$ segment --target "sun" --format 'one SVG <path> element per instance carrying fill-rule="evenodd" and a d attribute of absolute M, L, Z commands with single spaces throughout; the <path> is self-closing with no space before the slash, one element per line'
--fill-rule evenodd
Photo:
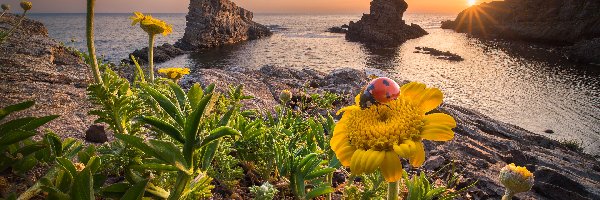
<path fill-rule="evenodd" d="M 476 4 L 476 0 L 467 0 L 467 4 L 468 6 L 472 6 Z"/>

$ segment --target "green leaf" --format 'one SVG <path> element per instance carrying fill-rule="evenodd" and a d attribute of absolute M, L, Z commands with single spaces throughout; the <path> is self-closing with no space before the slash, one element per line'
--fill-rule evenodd
<path fill-rule="evenodd" d="M 72 199 L 77 200 L 95 200 L 93 188 L 93 181 L 91 172 L 89 168 L 86 168 L 80 172 L 76 177 L 74 181 L 73 188 L 71 191 L 71 195 Z"/>
<path fill-rule="evenodd" d="M 314 160 L 317 156 L 317 154 L 316 153 L 312 153 L 307 155 L 299 162 L 299 163 L 296 168 L 296 171 L 300 171 L 308 162 Z"/>
<path fill-rule="evenodd" d="M 223 116 L 219 122 L 219 126 L 226 126 L 228 123 L 232 115 L 235 110 L 235 106 L 233 107 L 231 107 Z"/>
<path fill-rule="evenodd" d="M 24 157 L 25 157 L 36 152 L 46 148 L 47 146 L 44 144 L 39 143 L 35 143 L 35 144 L 28 145 L 23 147 L 16 151 L 16 154 L 20 154 L 19 153 Z"/>
<path fill-rule="evenodd" d="M 197 107 L 201 99 L 203 98 L 204 94 L 202 89 L 199 83 L 195 83 L 190 89 L 187 94 L 190 105 L 192 110 L 196 110 Z"/>
<path fill-rule="evenodd" d="M 26 118 L 21 118 L 9 121 L 5 123 L 0 125 L 0 137 L 4 136 L 7 133 L 11 131 L 16 130 L 26 125 L 31 121 L 37 118 L 33 117 L 24 117 Z"/>
<path fill-rule="evenodd" d="M 16 143 L 29 138 L 36 135 L 36 133 L 28 131 L 16 130 L 8 132 L 8 133 L 2 137 L 0 137 L 0 146 L 15 144 Z"/>
<path fill-rule="evenodd" d="M 185 121 L 182 114 L 181 110 L 169 99 L 164 95 L 155 89 L 149 86 L 145 85 L 143 87 L 146 92 L 153 97 L 153 99 L 157 101 L 161 108 L 179 124 L 181 125 L 185 124 Z"/>
<path fill-rule="evenodd" d="M 115 137 L 136 148 L 148 155 L 155 158 L 160 159 L 161 156 L 152 148 L 147 144 L 143 141 L 143 139 L 138 137 L 129 135 L 121 134 L 115 134 Z"/>
<path fill-rule="evenodd" d="M 180 110 L 184 111 L 185 109 L 187 100 L 185 92 L 182 89 L 179 85 L 171 81 L 168 81 L 168 83 L 171 88 L 175 94 L 178 101 L 179 107 L 180 105 Z"/>
<path fill-rule="evenodd" d="M 213 92 L 216 86 L 213 82 L 212 84 L 208 85 L 204 90 L 204 94 L 209 94 Z"/>
<path fill-rule="evenodd" d="M 179 169 L 178 168 L 171 165 L 162 164 L 154 163 L 149 163 L 147 164 L 135 165 L 131 166 L 132 169 L 139 170 L 145 170 L 160 171 L 158 172 L 165 171 L 179 171 Z"/>
<path fill-rule="evenodd" d="M 50 116 L 46 116 L 38 118 L 35 119 L 31 121 L 26 125 L 20 128 L 27 131 L 32 131 L 49 122 L 59 117 L 59 115 L 52 115 Z"/>
<path fill-rule="evenodd" d="M 144 195 L 146 186 L 147 186 L 149 179 L 145 179 L 147 180 L 141 181 L 135 184 L 129 189 L 127 191 L 123 197 L 122 196 L 121 200 L 141 200 Z"/>
<path fill-rule="evenodd" d="M 183 172 L 190 174 L 192 173 L 189 168 L 185 161 L 185 159 L 182 154 L 178 147 L 176 147 L 173 143 L 164 141 L 156 140 L 150 140 L 149 143 L 151 148 L 152 148 L 158 153 L 160 157 L 158 158 L 170 164 L 179 169 Z"/>
<path fill-rule="evenodd" d="M 331 173 L 335 171 L 337 169 L 333 168 L 325 168 L 318 170 L 314 171 L 306 176 L 305 178 L 306 180 L 310 180 L 315 178 L 323 176 L 323 175 Z"/>
<path fill-rule="evenodd" d="M 212 94 L 207 94 L 209 95 L 205 95 L 199 103 L 196 109 L 188 117 L 185 126 L 184 131 L 186 142 L 195 143 L 196 141 L 196 137 L 199 127 L 201 119 L 204 113 L 205 109 L 207 105 L 210 101 L 212 97 Z"/>
<path fill-rule="evenodd" d="M 323 195 L 334 192 L 335 191 L 334 188 L 333 188 L 329 186 L 322 186 L 318 188 L 316 188 L 312 190 L 306 195 L 306 199 L 312 199 L 320 196 Z"/>
<path fill-rule="evenodd" d="M 56 160 L 60 166 L 64 169 L 69 173 L 70 173 L 72 177 L 76 177 L 77 173 L 77 171 L 74 165 L 71 161 L 67 159 L 62 157 L 57 157 Z"/>
<path fill-rule="evenodd" d="M 20 111 L 31 107 L 36 103 L 33 101 L 27 101 L 25 102 L 24 102 L 8 106 L 1 109 L 0 110 L 0 120 L 4 119 L 6 116 L 14 112 Z"/>
<path fill-rule="evenodd" d="M 208 144 L 223 137 L 228 136 L 240 136 L 241 134 L 236 130 L 230 127 L 224 126 L 222 126 L 211 131 L 207 137 L 205 138 L 204 139 L 201 144 L 200 147 L 203 147 Z"/>
<path fill-rule="evenodd" d="M 94 156 L 90 158 L 86 165 L 86 168 L 89 168 L 92 173 L 94 173 L 100 168 L 101 164 L 101 160 L 98 156 Z"/>
<path fill-rule="evenodd" d="M 54 156 L 58 157 L 62 156 L 63 152 L 63 146 L 62 142 L 58 136 L 52 133 L 50 133 L 44 135 L 45 141 L 49 144 L 51 148 L 50 148 Z"/>
<path fill-rule="evenodd" d="M 204 149 L 202 156 L 202 165 L 201 167 L 202 171 L 206 171 L 210 167 L 215 154 L 220 144 L 221 143 L 217 140 L 213 142 L 208 144 Z"/>
<path fill-rule="evenodd" d="M 141 121 L 154 127 L 173 138 L 174 139 L 182 144 L 186 142 L 182 135 L 180 131 L 172 125 L 165 121 L 159 118 L 152 116 L 146 117 L 148 116 L 145 116 L 140 118 L 140 122 Z"/>
<path fill-rule="evenodd" d="M 134 63 L 134 65 L 136 69 L 136 73 L 137 75 L 140 79 L 142 83 L 143 83 L 147 82 L 145 81 L 145 77 L 144 73 L 139 64 L 135 58 L 135 56 L 131 55 L 130 56 L 130 57 Z"/>

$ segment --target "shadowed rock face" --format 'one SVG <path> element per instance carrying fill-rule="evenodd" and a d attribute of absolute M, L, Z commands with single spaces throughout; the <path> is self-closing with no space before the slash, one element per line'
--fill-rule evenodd
<path fill-rule="evenodd" d="M 346 38 L 351 41 L 356 41 L 368 43 L 373 43 L 379 45 L 395 45 L 400 44 L 408 40 L 420 37 L 427 34 L 427 32 L 419 26 L 415 24 L 407 25 L 403 19 L 403 15 L 409 5 L 403 0 L 373 0 L 371 3 L 370 14 L 364 14 L 358 22 L 350 22 Z"/>
<path fill-rule="evenodd" d="M 600 1 L 596 0 L 507 0 L 505 1 L 496 1 L 471 7 L 461 12 L 457 17 L 455 21 L 447 21 L 442 23 L 442 28 L 453 29 L 459 32 L 469 33 L 473 35 L 488 37 L 496 37 L 512 39 L 520 39 L 534 41 L 571 44 L 580 40 L 600 37 Z"/>
<path fill-rule="evenodd" d="M 190 2 L 188 15 L 186 17 L 187 22 L 184 36 L 175 46 L 185 50 L 193 50 L 199 48 L 207 48 L 236 43 L 242 41 L 256 39 L 267 36 L 272 34 L 267 27 L 252 21 L 253 17 L 253 13 L 238 6 L 234 3 L 228 0 L 191 0 Z"/>

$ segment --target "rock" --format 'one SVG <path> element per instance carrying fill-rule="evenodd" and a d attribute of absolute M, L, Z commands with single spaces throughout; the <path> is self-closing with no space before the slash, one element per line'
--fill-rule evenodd
<path fill-rule="evenodd" d="M 98 143 L 104 143 L 108 141 L 108 139 L 107 135 L 105 131 L 105 127 L 104 126 L 96 125 L 91 125 L 85 133 L 85 140 L 89 142 Z"/>
<path fill-rule="evenodd" d="M 464 61 L 464 59 L 460 56 L 456 54 L 452 53 L 448 51 L 441 51 L 433 48 L 425 47 L 415 47 L 418 51 L 413 52 L 416 53 L 428 54 L 438 59 L 453 61 Z"/>
<path fill-rule="evenodd" d="M 181 55 L 185 54 L 185 51 L 165 42 L 164 44 L 160 46 L 156 46 L 154 49 L 154 63 L 160 63 L 165 62 L 171 59 Z M 130 56 L 133 55 L 139 63 L 141 65 L 148 63 L 148 48 L 146 47 L 140 50 L 135 50 L 132 54 L 131 52 Z M 133 64 L 133 61 L 129 57 L 123 60 L 121 61 L 125 63 Z"/>
<path fill-rule="evenodd" d="M 344 25 L 340 27 L 332 27 L 327 30 L 327 32 L 334 33 L 344 33 L 344 34 L 348 32 L 348 26 L 346 25 Z M 347 27 L 344 27 L 345 26 Z"/>
<path fill-rule="evenodd" d="M 583 185 L 579 184 L 577 180 L 573 180 L 562 174 L 566 173 L 561 169 L 561 172 L 547 167 L 543 167 L 534 173 L 535 181 L 533 189 L 537 192 L 548 198 L 556 199 L 561 200 L 584 199 L 598 199 L 600 196 L 594 195 L 587 191 Z"/>
<path fill-rule="evenodd" d="M 579 41 L 583 39 L 600 38 L 600 1 L 596 0 L 507 0 L 505 1 L 495 1 L 470 7 L 461 12 L 456 18 L 454 22 L 443 22 L 442 27 L 453 29 L 457 31 L 483 37 L 495 37 L 521 40 L 571 44 Z"/>
<path fill-rule="evenodd" d="M 251 40 L 261 38 L 272 34 L 268 28 L 253 21 L 253 13 L 238 6 L 230 0 L 190 0 L 189 11 L 186 17 L 187 22 L 185 32 L 183 38 L 178 41 L 175 46 L 185 50 L 194 50 L 200 48 L 207 48 L 236 43 L 247 40 Z"/>
<path fill-rule="evenodd" d="M 447 21 L 442 21 L 441 24 L 441 28 L 444 29 L 454 29 L 455 26 L 456 28 L 456 24 L 455 21 L 449 20 L 445 20 Z"/>
<path fill-rule="evenodd" d="M 379 45 L 391 46 L 401 44 L 408 40 L 420 37 L 428 34 L 426 31 L 416 24 L 407 25 L 402 18 L 404 13 L 408 7 L 408 4 L 403 0 L 372 0 L 370 8 L 370 14 L 364 14 L 359 22 L 349 22 L 348 31 L 346 35 L 346 39 L 359 42 L 372 43 Z"/>
<path fill-rule="evenodd" d="M 555 132 L 552 130 L 548 129 L 543 132 L 545 133 L 552 134 Z"/>
<path fill-rule="evenodd" d="M 567 53 L 567 57 L 571 60 L 578 62 L 585 63 L 592 63 L 600 65 L 600 38 L 596 38 L 589 40 L 583 40 L 577 43 L 572 46 L 566 48 Z"/>
<path fill-rule="evenodd" d="M 25 18 L 17 31 L 0 44 L 0 82 L 0 107 L 31 100 L 36 101 L 36 105 L 31 109 L 16 113 L 9 117 L 14 118 L 28 116 L 60 115 L 60 117 L 43 126 L 42 129 L 50 129 L 65 138 L 69 137 L 82 139 L 83 133 L 94 118 L 86 114 L 93 106 L 86 100 L 86 85 L 92 81 L 88 66 L 83 62 L 79 56 L 57 41 L 48 37 L 48 32 L 42 23 Z M 5 14 L 0 20 L 0 31 L 6 31 L 11 28 L 11 24 L 15 24 L 20 17 L 10 14 Z"/>
<path fill-rule="evenodd" d="M 441 156 L 436 156 L 438 155 L 427 158 L 427 160 L 424 164 L 424 168 L 428 169 L 429 170 L 435 170 L 433 171 L 440 169 L 445 163 L 445 158 Z"/>

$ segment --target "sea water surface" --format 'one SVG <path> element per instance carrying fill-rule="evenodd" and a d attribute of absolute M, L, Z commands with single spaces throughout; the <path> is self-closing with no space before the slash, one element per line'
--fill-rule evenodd
<path fill-rule="evenodd" d="M 278 25 L 284 28 L 278 31 L 271 37 L 203 51 L 180 57 L 158 66 L 185 66 L 193 69 L 204 68 L 220 68 L 230 66 L 257 68 L 266 65 L 301 68 L 311 68 L 326 72 L 340 67 L 363 68 L 367 67 L 380 69 L 399 79 L 417 81 L 443 89 L 446 103 L 459 105 L 476 110 L 493 118 L 522 127 L 533 132 L 558 140 L 573 140 L 582 144 L 586 151 L 598 155 L 600 154 L 600 74 L 599 67 L 573 64 L 566 61 L 555 48 L 516 42 L 497 40 L 482 40 L 439 28 L 440 21 L 455 18 L 451 15 L 421 14 L 405 14 L 405 21 L 418 24 L 428 31 L 429 35 L 409 41 L 396 48 L 379 48 L 346 41 L 344 35 L 324 32 L 327 28 L 358 20 L 361 15 L 305 15 L 255 14 L 255 21 L 267 25 Z M 136 26 L 130 26 L 129 14 L 96 14 L 96 41 L 98 53 L 113 62 L 118 62 L 134 50 L 146 46 L 147 36 Z M 50 36 L 78 49 L 85 50 L 85 14 L 33 14 L 32 18 L 42 21 L 48 27 Z M 183 36 L 185 25 L 185 14 L 155 14 L 154 16 L 174 25 L 174 33 L 165 37 L 157 37 L 157 45 L 166 42 L 173 43 Z M 463 57 L 465 61 L 457 62 L 436 59 L 428 55 L 414 53 L 416 46 L 432 47 L 444 51 L 450 51 Z M 553 130 L 553 134 L 544 133 L 546 129 Z"/>

